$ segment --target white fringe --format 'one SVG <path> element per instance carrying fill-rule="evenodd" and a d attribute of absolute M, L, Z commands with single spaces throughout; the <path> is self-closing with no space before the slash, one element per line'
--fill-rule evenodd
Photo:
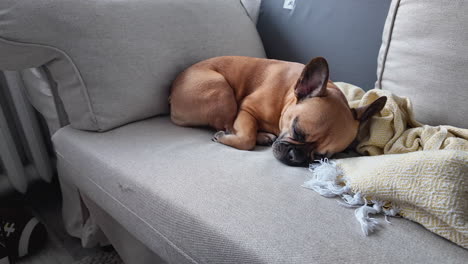
<path fill-rule="evenodd" d="M 357 193 L 353 195 L 351 194 L 344 194 L 340 197 L 344 200 L 344 204 L 343 202 L 338 202 L 343 206 L 352 208 L 355 207 L 359 207 L 366 203 L 365 202 L 360 192 Z"/>
<path fill-rule="evenodd" d="M 385 222 L 390 223 L 386 216 L 396 216 L 398 213 L 398 208 L 394 207 L 388 209 L 384 208 L 385 202 L 376 200 L 371 200 L 372 206 L 368 205 L 367 201 L 360 192 L 353 194 L 345 178 L 339 176 L 343 176 L 342 170 L 336 166 L 336 163 L 325 158 L 319 161 L 319 164 L 311 164 L 309 169 L 312 173 L 312 178 L 304 183 L 302 187 L 314 190 L 321 195 L 329 198 L 338 196 L 342 198 L 343 202 L 339 202 L 340 205 L 351 208 L 357 208 L 355 211 L 355 216 L 358 222 L 360 223 L 362 231 L 366 236 L 377 228 L 379 223 L 378 220 L 369 216 L 381 213 L 385 215 Z"/>
<path fill-rule="evenodd" d="M 348 186 L 343 186 L 341 180 L 337 179 L 337 175 L 341 175 L 342 171 L 337 167 L 335 162 L 331 161 L 329 162 L 327 158 L 321 160 L 319 164 L 310 164 L 309 170 L 314 173 L 312 179 L 304 183 L 302 186 L 303 187 L 314 190 L 321 195 L 329 198 L 344 194 L 349 192 L 350 190 Z"/>
<path fill-rule="evenodd" d="M 368 232 L 373 232 L 379 223 L 377 219 L 369 217 L 369 214 L 375 214 L 379 212 L 373 207 L 368 206 L 367 203 L 355 210 L 355 216 L 358 221 L 361 225 L 361 229 L 366 236 L 370 233 Z"/>

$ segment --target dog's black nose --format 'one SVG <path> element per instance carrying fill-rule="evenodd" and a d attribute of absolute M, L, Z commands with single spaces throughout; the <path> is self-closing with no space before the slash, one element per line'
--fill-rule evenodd
<path fill-rule="evenodd" d="M 293 166 L 306 166 L 309 161 L 309 156 L 306 150 L 300 146 L 296 146 L 288 142 L 276 141 L 273 145 L 273 153 L 276 158 L 280 161 L 288 165 Z"/>
<path fill-rule="evenodd" d="M 288 155 L 289 161 L 289 162 L 293 164 L 297 164 L 299 166 L 304 164 L 308 162 L 308 156 L 304 151 L 303 149 L 299 149 L 292 147 L 289 151 Z"/>
<path fill-rule="evenodd" d="M 296 155 L 294 150 L 292 149 L 291 149 L 288 154 L 288 159 L 293 162 L 296 160 Z"/>

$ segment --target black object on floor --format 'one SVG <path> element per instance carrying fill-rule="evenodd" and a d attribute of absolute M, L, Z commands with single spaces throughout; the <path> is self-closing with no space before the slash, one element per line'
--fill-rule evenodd
<path fill-rule="evenodd" d="M 13 263 L 10 259 L 6 246 L 6 243 L 3 236 L 3 234 L 0 230 L 0 264 L 13 264 Z"/>
<path fill-rule="evenodd" d="M 93 256 L 90 256 L 83 259 L 72 264 L 124 264 L 120 257 L 119 256 L 115 251 L 111 251 L 107 252 L 102 252 Z"/>
<path fill-rule="evenodd" d="M 0 232 L 3 236 L 4 243 L 3 243 L 6 248 L 7 255 L 9 255 L 11 261 L 40 250 L 45 243 L 47 238 L 47 232 L 43 224 L 39 222 L 39 220 L 23 208 L 20 202 L 16 201 L 3 201 L 0 205 Z"/>

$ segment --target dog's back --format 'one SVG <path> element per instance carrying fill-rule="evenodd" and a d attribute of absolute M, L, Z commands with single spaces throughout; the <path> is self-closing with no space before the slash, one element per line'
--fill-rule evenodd
<path fill-rule="evenodd" d="M 303 64 L 274 60 L 236 56 L 225 56 L 212 58 L 198 63 L 190 67 L 179 75 L 173 84 L 171 95 L 171 117 L 174 123 L 185 126 L 211 126 L 218 130 L 232 130 L 232 126 L 240 104 L 249 105 L 247 111 L 251 111 L 255 115 L 264 120 L 278 120 L 280 114 L 277 110 L 288 92 L 290 92 L 304 67 Z M 271 128 L 277 130 L 277 124 L 273 124 Z"/>

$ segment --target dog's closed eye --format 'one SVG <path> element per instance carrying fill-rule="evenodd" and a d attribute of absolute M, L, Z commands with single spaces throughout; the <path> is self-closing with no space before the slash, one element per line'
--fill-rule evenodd
<path fill-rule="evenodd" d="M 291 137 L 295 140 L 299 142 L 305 142 L 306 138 L 306 134 L 298 127 L 298 117 L 296 117 L 293 122 L 292 128 L 292 132 Z"/>

